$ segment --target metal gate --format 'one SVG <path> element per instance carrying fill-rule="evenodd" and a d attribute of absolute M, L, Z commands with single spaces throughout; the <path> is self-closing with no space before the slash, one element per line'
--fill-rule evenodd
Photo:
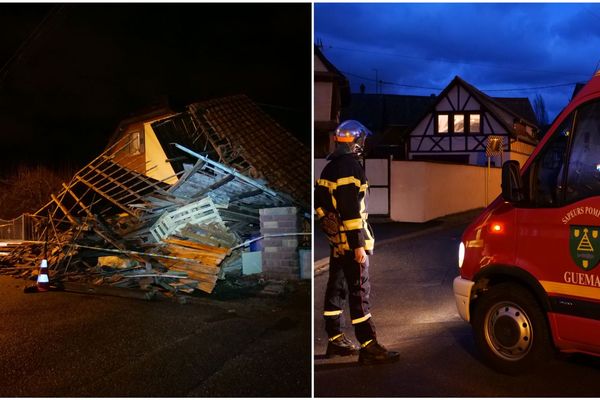
<path fill-rule="evenodd" d="M 370 190 L 368 196 L 368 210 L 369 215 L 388 217 L 390 216 L 390 175 L 391 163 L 389 158 L 383 159 L 376 159 L 366 159 L 365 168 L 366 175 L 368 179 Z M 315 180 L 318 179 L 323 169 L 328 161 L 324 159 L 314 159 L 314 174 Z"/>
<path fill-rule="evenodd" d="M 384 159 L 366 159 L 365 166 L 365 170 L 369 185 L 370 190 L 368 196 L 368 210 L 369 215 L 390 217 L 390 158 Z"/>
<path fill-rule="evenodd" d="M 28 214 L 24 214 L 12 220 L 4 220 L 0 219 L 0 240 L 40 240 L 41 235 L 46 223 L 46 219 L 35 215 Z"/>

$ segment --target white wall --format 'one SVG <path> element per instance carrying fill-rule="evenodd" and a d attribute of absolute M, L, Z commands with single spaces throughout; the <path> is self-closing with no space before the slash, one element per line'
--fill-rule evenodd
<path fill-rule="evenodd" d="M 484 207 L 485 203 L 485 183 L 487 168 L 469 165 L 460 165 L 413 161 L 392 161 L 390 169 L 390 218 L 395 221 L 408 222 L 424 222 L 447 215 Z M 491 168 L 488 201 L 492 201 L 501 193 L 501 168 Z M 383 172 L 377 172 L 376 167 L 387 168 L 384 162 L 372 163 L 368 175 L 373 178 L 383 176 Z M 315 159 L 314 165 L 315 179 L 319 177 L 326 163 L 325 159 Z M 370 206 L 374 207 L 379 204 L 373 202 L 373 193 L 370 195 Z M 369 214 L 377 214 L 369 206 Z"/>
<path fill-rule="evenodd" d="M 391 220 L 406 222 L 424 222 L 447 215 L 479 208 L 485 206 L 485 182 L 487 168 L 477 166 L 459 165 L 426 162 L 408 161 L 393 161 L 391 167 L 391 193 L 390 216 Z M 490 172 L 489 194 L 488 198 L 490 202 L 501 193 L 501 168 L 492 168 Z"/>

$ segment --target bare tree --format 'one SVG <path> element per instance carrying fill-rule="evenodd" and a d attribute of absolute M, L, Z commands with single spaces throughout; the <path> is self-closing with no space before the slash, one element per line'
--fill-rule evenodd
<path fill-rule="evenodd" d="M 541 128 L 549 124 L 549 120 L 548 115 L 544 100 L 540 94 L 536 94 L 536 95 L 533 101 L 533 106 L 536 117 Z"/>

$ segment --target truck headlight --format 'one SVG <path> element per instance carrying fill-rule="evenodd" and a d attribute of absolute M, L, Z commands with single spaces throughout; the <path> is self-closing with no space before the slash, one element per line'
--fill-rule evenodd
<path fill-rule="evenodd" d="M 459 269 L 462 268 L 463 262 L 464 262 L 465 252 L 465 246 L 463 242 L 461 242 L 459 246 L 458 257 L 458 263 Z"/>

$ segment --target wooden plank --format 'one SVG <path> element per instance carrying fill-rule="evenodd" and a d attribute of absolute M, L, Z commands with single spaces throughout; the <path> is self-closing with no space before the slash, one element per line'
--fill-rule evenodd
<path fill-rule="evenodd" d="M 169 269 L 170 270 L 186 272 L 189 278 L 196 280 L 214 283 L 216 282 L 218 278 L 217 274 L 211 273 L 207 273 L 203 272 L 193 269 L 193 266 L 183 265 L 176 265 L 174 266 L 170 266 Z"/>
<path fill-rule="evenodd" d="M 206 245 L 194 242 L 170 237 L 165 239 L 164 242 L 168 243 L 196 249 L 203 250 L 220 254 L 226 254 L 229 250 L 228 248 L 218 247 Z"/>
<path fill-rule="evenodd" d="M 168 189 L 168 192 L 171 193 L 187 181 L 187 179 L 191 176 L 197 171 L 202 168 L 205 164 L 206 163 L 202 160 L 197 160 L 193 167 L 190 169 L 184 172 L 184 173 L 179 180 Z"/>
<path fill-rule="evenodd" d="M 196 250 L 183 250 L 175 249 L 171 248 L 165 249 L 170 255 L 180 258 L 184 258 L 191 259 L 198 261 L 200 264 L 208 266 L 217 266 L 224 259 L 224 255 L 220 257 L 215 255 L 198 254 Z"/>
<path fill-rule="evenodd" d="M 199 260 L 187 257 L 173 257 L 175 258 L 161 260 L 161 264 L 167 267 L 182 265 L 190 268 L 198 272 L 210 274 L 216 274 L 220 268 L 217 264 L 202 264 Z"/>
<path fill-rule="evenodd" d="M 225 177 L 209 186 L 196 193 L 191 196 L 192 199 L 198 199 L 205 195 L 207 193 L 211 191 L 215 190 L 228 183 L 234 180 L 236 176 L 229 174 L 225 176 Z"/>
<path fill-rule="evenodd" d="M 64 183 L 62 183 L 62 185 L 65 191 L 71 195 L 71 196 L 81 208 L 81 209 L 85 211 L 88 216 L 89 217 L 93 219 L 94 219 L 94 217 L 90 210 L 88 208 L 74 192 Z"/>
<path fill-rule="evenodd" d="M 54 194 L 50 194 L 52 199 L 57 205 L 70 222 L 74 225 L 79 225 L 80 223 L 78 220 L 74 218 L 66 208 L 59 200 Z"/>

